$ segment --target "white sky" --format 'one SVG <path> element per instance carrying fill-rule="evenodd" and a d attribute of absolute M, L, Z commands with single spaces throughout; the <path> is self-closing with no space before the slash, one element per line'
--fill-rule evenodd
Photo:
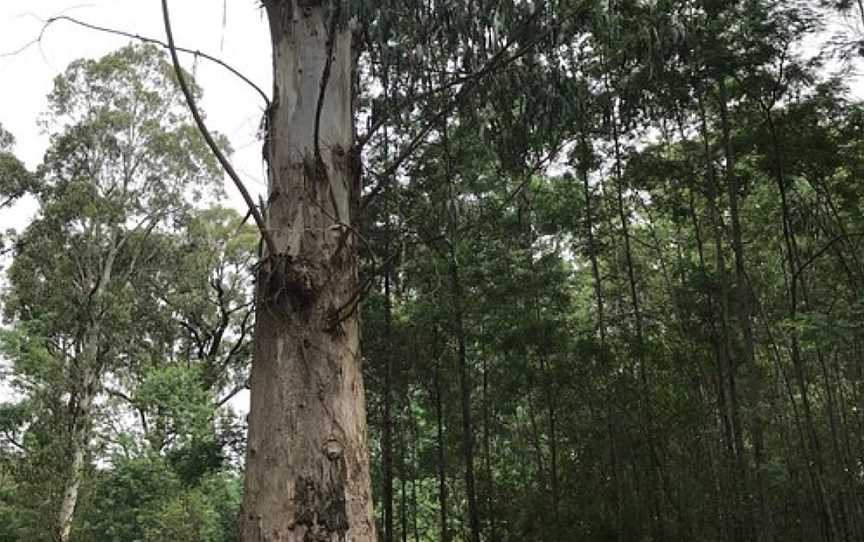
<path fill-rule="evenodd" d="M 93 31 L 65 21 L 58 21 L 47 28 L 41 41 L 14 55 L 0 56 L 0 124 L 16 137 L 15 153 L 31 170 L 40 162 L 48 141 L 36 124 L 37 117 L 48 108 L 46 98 L 56 76 L 73 60 L 84 57 L 97 58 L 130 43 L 126 38 Z M 269 94 L 271 89 L 271 60 L 268 29 L 264 15 L 255 0 L 174 0 L 169 3 L 175 40 L 178 45 L 219 57 L 243 73 Z M 160 0 L 0 0 L 0 55 L 15 51 L 38 37 L 45 19 L 63 14 L 97 25 L 164 40 Z M 252 193 L 264 191 L 260 146 L 255 136 L 263 108 L 262 100 L 250 87 L 220 67 L 204 59 L 198 59 L 196 73 L 205 93 L 202 103 L 210 127 L 228 136 L 236 152 L 233 160 Z M 0 212 L 0 230 L 10 227 L 22 227 L 33 212 L 33 206 L 25 204 Z M 234 188 L 226 185 L 226 191 L 237 208 L 242 206 Z M 180 55 L 185 67 L 191 71 L 195 62 L 190 55 Z M 224 28 L 222 14 L 227 12 Z"/>

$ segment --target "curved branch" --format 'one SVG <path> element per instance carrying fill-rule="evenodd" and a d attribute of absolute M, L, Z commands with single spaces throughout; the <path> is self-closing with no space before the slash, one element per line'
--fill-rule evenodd
<path fill-rule="evenodd" d="M 43 26 L 38 37 L 15 50 L 0 55 L 0 57 L 13 56 L 22 52 L 34 44 L 41 42 L 47 28 L 52 24 L 59 21 L 65 21 L 88 29 L 129 38 L 145 43 L 157 45 L 165 49 L 170 49 L 169 44 L 154 38 L 124 31 L 96 25 L 65 15 L 57 15 L 46 20 L 38 19 L 43 22 Z M 200 51 L 176 46 L 177 51 L 195 55 L 210 61 L 222 67 L 240 79 L 258 93 L 265 103 L 268 109 L 270 106 L 270 100 L 266 93 L 256 84 L 236 69 L 221 59 Z"/>
<path fill-rule="evenodd" d="M 854 234 L 845 234 L 835 237 L 826 243 L 822 248 L 811 255 L 810 258 L 798 267 L 793 275 L 793 280 L 797 280 L 804 271 L 809 266 L 840 241 L 849 239 L 853 237 L 864 236 L 864 234 Z"/>
<path fill-rule="evenodd" d="M 378 182 L 361 201 L 360 208 L 365 209 L 368 205 L 378 194 L 392 183 L 392 176 L 423 142 L 427 136 L 447 114 L 451 112 L 462 99 L 479 87 L 479 82 L 488 75 L 493 74 L 513 63 L 527 54 L 549 34 L 551 30 L 534 37 L 510 56 L 505 56 L 511 44 L 507 44 L 499 51 L 478 71 L 468 76 L 459 78 L 456 82 L 451 82 L 430 91 L 435 93 L 459 84 L 463 84 L 455 94 L 451 102 L 440 109 L 402 150 L 396 158 L 380 173 L 371 172 L 373 176 L 378 177 Z M 357 145 L 361 147 L 367 143 L 369 139 L 378 128 L 383 125 L 383 122 L 370 129 L 368 133 L 361 137 Z"/>
<path fill-rule="evenodd" d="M 336 26 L 341 15 L 341 2 L 337 2 L 335 11 L 331 16 L 330 27 L 328 32 L 327 45 L 327 53 L 320 83 L 320 87 L 314 123 L 313 141 L 316 164 L 316 168 L 321 166 L 321 156 L 319 136 L 320 126 L 320 119 L 322 113 L 332 65 L 332 59 L 334 47 L 334 43 L 336 39 Z M 336 211 L 338 214 L 338 207 Z"/>
<path fill-rule="evenodd" d="M 156 39 L 134 34 L 119 30 L 102 27 L 81 21 L 69 16 L 60 16 L 47 19 L 46 25 L 50 24 L 56 21 L 64 20 L 81 26 L 90 29 L 98 31 L 117 35 L 156 45 L 166 49 L 171 49 L 169 44 Z M 182 47 L 174 47 L 177 51 L 182 52 L 206 59 L 222 67 L 237 77 L 253 89 L 264 100 L 266 107 L 270 107 L 270 100 L 266 93 L 257 85 L 235 68 L 224 61 L 218 58 L 203 52 Z"/>
<path fill-rule="evenodd" d="M 201 134 L 223 168 L 240 192 L 249 210 L 255 221 L 270 254 L 277 254 L 276 246 L 265 224 L 261 214 L 248 191 L 231 164 L 216 143 L 204 122 L 181 68 L 171 28 L 167 0 L 162 0 L 163 17 L 168 45 L 178 82 L 197 126 Z"/>

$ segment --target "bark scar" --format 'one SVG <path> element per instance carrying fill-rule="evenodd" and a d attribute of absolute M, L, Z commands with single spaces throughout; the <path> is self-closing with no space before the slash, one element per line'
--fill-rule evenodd
<path fill-rule="evenodd" d="M 342 457 L 343 453 L 344 453 L 342 444 L 339 441 L 335 436 L 331 436 L 324 444 L 323 448 L 323 452 L 326 457 L 331 461 L 335 461 Z"/>

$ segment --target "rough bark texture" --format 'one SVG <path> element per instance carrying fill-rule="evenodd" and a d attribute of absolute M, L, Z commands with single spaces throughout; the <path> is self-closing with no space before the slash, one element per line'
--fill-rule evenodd
<path fill-rule="evenodd" d="M 353 128 L 351 85 L 352 65 L 351 34 L 333 4 L 309 0 L 264 1 L 272 34 L 275 90 L 265 151 L 270 167 L 269 205 L 266 220 L 279 254 L 264 254 L 258 277 L 255 349 L 250 385 L 251 399 L 247 461 L 241 530 L 243 542 L 375 541 L 376 537 L 372 512 L 356 300 L 358 287 L 355 240 L 350 226 L 359 191 L 357 172 L 352 160 Z"/>

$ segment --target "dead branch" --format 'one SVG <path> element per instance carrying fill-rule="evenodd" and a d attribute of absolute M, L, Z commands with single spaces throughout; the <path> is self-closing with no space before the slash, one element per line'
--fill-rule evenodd
<path fill-rule="evenodd" d="M 165 49 L 170 49 L 169 44 L 157 39 L 116 29 L 96 25 L 65 15 L 61 15 L 48 18 L 43 21 L 43 26 L 37 38 L 31 41 L 15 50 L 1 54 L 0 57 L 13 56 L 19 54 L 28 48 L 41 42 L 49 26 L 57 22 L 65 21 L 88 29 L 129 38 L 145 43 L 157 45 Z M 194 50 L 182 47 L 175 47 L 177 51 L 193 55 L 210 61 L 222 67 L 240 79 L 256 91 L 264 101 L 268 109 L 270 106 L 270 99 L 264 91 L 247 77 L 223 60 L 198 50 Z"/>

